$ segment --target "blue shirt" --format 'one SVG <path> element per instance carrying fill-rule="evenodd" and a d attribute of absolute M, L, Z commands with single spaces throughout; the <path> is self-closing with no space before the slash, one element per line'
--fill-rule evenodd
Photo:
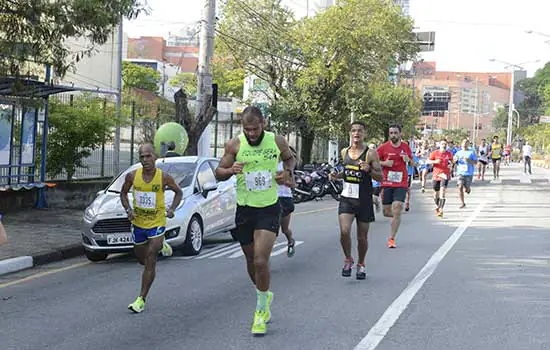
<path fill-rule="evenodd" d="M 456 153 L 454 158 L 457 160 L 457 174 L 465 176 L 473 176 L 475 172 L 475 166 L 464 159 L 464 158 L 472 160 L 477 162 L 478 159 L 475 153 L 471 148 L 467 150 L 461 150 Z"/>
<path fill-rule="evenodd" d="M 414 168 L 416 167 L 408 165 L 407 167 L 408 175 L 410 176 L 414 175 Z M 414 163 L 418 163 L 419 162 L 419 158 L 414 154 L 413 155 L 413 159 Z"/>
<path fill-rule="evenodd" d="M 377 188 L 381 186 L 381 183 L 380 182 L 373 179 L 372 180 L 372 186 L 373 188 Z"/>

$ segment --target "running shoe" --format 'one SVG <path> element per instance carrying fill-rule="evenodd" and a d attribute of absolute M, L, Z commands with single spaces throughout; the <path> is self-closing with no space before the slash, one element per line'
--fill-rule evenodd
<path fill-rule="evenodd" d="M 354 263 L 353 259 L 345 259 L 345 263 L 343 268 L 342 271 L 342 276 L 345 277 L 349 277 L 351 276 L 352 268 Z"/>
<path fill-rule="evenodd" d="M 441 218 L 443 217 L 443 211 L 442 209 L 438 209 L 437 216 Z"/>
<path fill-rule="evenodd" d="M 140 313 L 143 311 L 144 311 L 145 302 L 141 296 L 140 295 L 134 302 L 128 306 L 128 309 L 134 312 L 135 313 Z"/>
<path fill-rule="evenodd" d="M 392 238 L 391 237 L 388 241 L 388 248 L 396 248 L 395 240 Z"/>
<path fill-rule="evenodd" d="M 271 321 L 271 314 L 270 309 L 273 299 L 273 293 L 270 291 L 268 291 L 267 302 L 265 312 L 265 322 L 268 323 Z"/>
<path fill-rule="evenodd" d="M 265 318 L 265 311 L 260 310 L 256 310 L 254 317 L 253 325 L 252 326 L 251 333 L 255 335 L 262 335 L 266 334 L 267 328 Z"/>
<path fill-rule="evenodd" d="M 410 204 L 408 203 L 407 202 L 405 206 L 405 210 L 407 213 L 410 209 Z"/>
<path fill-rule="evenodd" d="M 173 250 L 171 246 L 164 240 L 161 252 L 162 256 L 167 257 L 172 256 L 173 252 Z"/>
<path fill-rule="evenodd" d="M 468 194 L 472 193 L 471 192 L 471 189 L 472 188 L 468 187 L 465 192 Z"/>
<path fill-rule="evenodd" d="M 288 243 L 287 250 L 287 257 L 291 258 L 292 257 L 294 256 L 295 252 L 295 241 L 293 238 L 292 241 Z"/>
<path fill-rule="evenodd" d="M 460 209 L 462 209 L 466 207 L 466 204 L 462 204 L 459 208 Z"/>
<path fill-rule="evenodd" d="M 356 279 L 359 280 L 365 280 L 367 275 L 366 272 L 366 268 L 364 265 L 358 264 L 357 266 Z"/>
<path fill-rule="evenodd" d="M 422 187 L 421 189 L 421 193 L 425 193 L 425 187 Z"/>

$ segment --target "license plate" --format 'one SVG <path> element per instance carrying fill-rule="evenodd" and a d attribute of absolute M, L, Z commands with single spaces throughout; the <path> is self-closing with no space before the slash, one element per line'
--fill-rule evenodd
<path fill-rule="evenodd" d="M 107 235 L 107 242 L 109 245 L 122 244 L 128 244 L 128 243 L 132 244 L 133 242 L 133 237 L 131 233 L 120 233 L 116 234 L 113 234 Z"/>

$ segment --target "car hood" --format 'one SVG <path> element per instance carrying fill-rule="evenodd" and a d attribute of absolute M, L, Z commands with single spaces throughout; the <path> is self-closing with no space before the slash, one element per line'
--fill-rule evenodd
<path fill-rule="evenodd" d="M 121 203 L 120 198 L 120 194 L 112 192 L 101 192 L 89 206 L 88 205 L 87 211 L 91 211 L 90 213 L 92 216 L 108 214 L 112 215 L 113 214 L 124 213 L 124 209 Z M 165 191 L 165 204 L 168 208 L 171 204 L 175 195 L 173 191 Z M 189 187 L 182 188 L 183 194 L 183 199 L 184 199 L 192 195 L 192 186 L 187 186 Z M 131 206 L 133 203 L 133 196 L 131 191 L 128 196 Z"/>

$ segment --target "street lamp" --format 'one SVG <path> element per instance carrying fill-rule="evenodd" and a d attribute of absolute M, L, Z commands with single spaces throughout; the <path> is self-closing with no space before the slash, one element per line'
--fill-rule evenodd
<path fill-rule="evenodd" d="M 540 60 L 532 61 L 525 62 L 520 64 L 514 64 L 504 61 L 493 58 L 488 61 L 494 62 L 498 62 L 502 63 L 506 65 L 505 69 L 512 68 L 511 73 L 510 96 L 508 114 L 507 133 L 507 137 L 506 139 L 507 145 L 511 145 L 512 141 L 513 114 L 514 106 L 513 104 L 514 100 L 515 71 L 514 69 L 525 70 L 522 66 L 529 63 L 535 63 L 540 62 Z"/>

